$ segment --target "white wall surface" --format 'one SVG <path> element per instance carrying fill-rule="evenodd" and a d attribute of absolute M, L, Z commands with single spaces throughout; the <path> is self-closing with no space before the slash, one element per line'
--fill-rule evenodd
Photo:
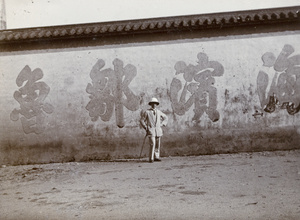
<path fill-rule="evenodd" d="M 261 70 L 268 74 L 268 80 L 264 80 L 263 85 L 271 84 L 275 71 L 274 65 L 264 66 L 263 55 L 267 53 L 278 58 L 286 46 L 294 50 L 289 57 L 294 57 L 292 64 L 284 59 L 281 66 L 292 65 L 291 70 L 299 64 L 300 32 L 287 32 L 276 35 L 259 34 L 247 36 L 219 37 L 152 43 L 135 43 L 117 46 L 106 46 L 65 49 L 0 53 L 0 66 L 2 67 L 0 77 L 0 104 L 1 108 L 0 121 L 0 164 L 59 162 L 73 160 L 104 159 L 108 155 L 116 158 L 135 157 L 139 151 L 140 143 L 144 136 L 144 131 L 139 126 L 140 112 L 148 108 L 148 102 L 152 96 L 158 97 L 161 103 L 159 108 L 169 116 L 168 126 L 164 128 L 164 155 L 185 155 L 192 154 L 285 149 L 298 148 L 295 144 L 300 138 L 300 113 L 288 114 L 287 109 L 281 108 L 282 100 L 276 107 L 275 111 L 270 113 L 265 112 L 258 94 L 264 89 L 258 88 L 258 81 Z M 118 126 L 114 109 L 110 120 L 104 121 L 101 117 L 93 121 L 87 108 L 90 101 L 96 100 L 94 107 L 100 109 L 103 99 L 95 100 L 87 91 L 88 84 L 92 83 L 91 70 L 100 58 L 106 63 L 101 70 L 114 69 L 113 62 L 117 59 L 122 61 L 124 65 L 133 65 L 136 69 L 136 73 L 128 88 L 141 99 L 133 111 L 124 107 L 124 127 Z M 201 100 L 213 97 L 216 106 L 211 108 L 217 112 L 218 117 L 215 121 L 206 109 L 197 122 L 193 119 L 199 109 L 195 103 L 181 115 L 174 110 L 174 99 L 170 98 L 174 92 L 172 84 L 175 78 L 181 80 L 181 85 L 195 83 L 206 90 L 195 95 Z M 190 83 L 184 78 L 182 73 L 176 74 L 176 64 L 180 62 L 190 66 L 197 66 L 199 61 L 197 56 L 200 52 L 207 55 L 209 61 L 215 61 L 222 65 L 224 70 L 220 76 L 213 76 L 215 84 L 207 84 L 208 79 L 204 78 L 199 82 L 194 78 Z M 29 93 L 40 82 L 46 83 L 50 90 L 43 102 L 29 98 L 28 104 L 33 103 L 32 110 L 44 110 L 35 112 L 36 116 L 26 120 L 23 115 L 30 112 L 25 105 L 18 102 L 14 96 L 16 92 L 23 90 L 28 97 L 33 98 L 35 93 Z M 40 67 L 43 73 L 42 79 L 32 79 L 33 83 L 25 77 L 23 84 L 17 85 L 21 70 L 28 65 L 32 71 Z M 292 83 L 283 88 L 287 93 L 291 88 L 295 89 L 286 101 L 291 101 L 296 97 L 295 107 L 299 105 L 299 92 L 294 84 L 299 84 L 299 78 L 294 77 Z M 201 103 L 199 107 L 210 107 L 210 101 Z M 52 110 L 47 112 L 42 107 L 49 104 Z M 176 93 L 178 100 L 182 93 L 182 89 Z M 209 87 L 215 89 L 216 94 L 210 93 Z M 193 95 L 188 91 L 186 100 Z M 106 84 L 110 88 L 114 88 L 115 84 Z M 269 97 L 269 86 L 265 98 Z M 206 68 L 210 74 L 213 68 Z M 31 121 L 31 128 L 25 127 Z M 206 92 L 208 98 L 203 98 Z M 260 115 L 255 116 L 256 110 Z M 24 85 L 28 84 L 29 89 Z"/>

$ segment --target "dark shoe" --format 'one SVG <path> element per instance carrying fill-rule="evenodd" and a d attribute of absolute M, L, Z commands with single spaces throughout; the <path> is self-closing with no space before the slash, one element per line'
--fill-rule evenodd
<path fill-rule="evenodd" d="M 153 163 L 153 160 L 149 160 L 149 163 Z"/>
<path fill-rule="evenodd" d="M 154 161 L 161 162 L 161 159 L 155 158 Z"/>

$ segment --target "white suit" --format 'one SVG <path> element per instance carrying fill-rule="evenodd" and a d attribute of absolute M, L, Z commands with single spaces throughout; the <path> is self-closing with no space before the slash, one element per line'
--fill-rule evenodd
<path fill-rule="evenodd" d="M 160 159 L 160 138 L 163 134 L 163 132 L 161 126 L 166 126 L 168 121 L 168 118 L 164 113 L 157 109 L 152 109 L 152 108 L 147 110 L 143 113 L 140 121 L 142 126 L 146 131 L 150 141 L 150 146 L 149 161 L 151 162 L 156 159 Z"/>

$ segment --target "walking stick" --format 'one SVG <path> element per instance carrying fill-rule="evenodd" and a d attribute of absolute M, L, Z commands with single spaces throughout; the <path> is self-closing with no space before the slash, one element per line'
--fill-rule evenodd
<path fill-rule="evenodd" d="M 141 154 L 142 154 L 145 143 L 147 137 L 147 133 L 144 138 L 144 139 L 141 150 L 140 154 L 139 159 L 141 158 Z"/>

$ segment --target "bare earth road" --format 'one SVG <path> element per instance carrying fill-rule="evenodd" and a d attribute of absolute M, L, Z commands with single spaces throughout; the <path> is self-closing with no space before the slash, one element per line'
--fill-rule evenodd
<path fill-rule="evenodd" d="M 300 150 L 285 151 L 203 156 L 189 157 L 173 157 L 163 158 L 163 162 L 149 163 L 145 159 L 111 162 L 102 162 L 74 163 L 16 166 L 0 167 L 0 219 L 5 220 L 64 219 L 62 220 L 85 219 L 93 220 L 98 219 L 173 219 L 198 219 L 202 220 L 211 219 L 238 220 L 249 219 L 296 220 L 300 219 Z"/>

